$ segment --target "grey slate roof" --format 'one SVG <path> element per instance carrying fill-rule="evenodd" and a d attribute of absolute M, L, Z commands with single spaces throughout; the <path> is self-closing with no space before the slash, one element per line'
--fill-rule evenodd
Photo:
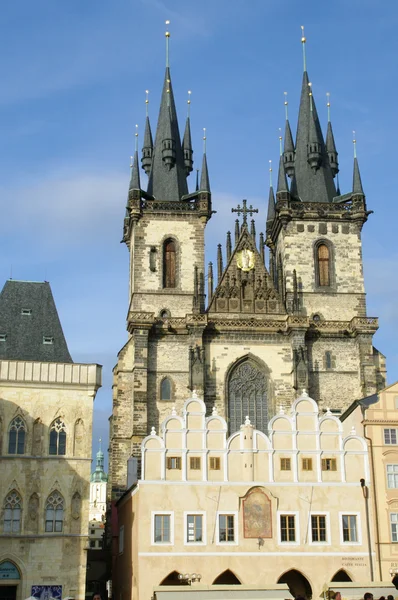
<path fill-rule="evenodd" d="M 270 186 L 269 194 L 268 207 L 267 220 L 267 224 L 268 224 L 272 223 L 275 217 L 275 198 L 274 193 L 273 186 Z"/>
<path fill-rule="evenodd" d="M 5 341 L 0 341 L 0 359 L 72 363 L 55 304 L 49 282 L 34 282 L 7 280 L 0 294 L 0 334 L 7 336 Z M 43 343 L 44 337 L 53 339 L 52 343 Z M 30 310 L 32 314 L 22 314 L 23 310 Z"/>
<path fill-rule="evenodd" d="M 208 170 L 206 154 L 205 152 L 203 155 L 202 167 L 200 183 L 200 191 L 206 191 L 210 193 L 210 186 Z"/>
<path fill-rule="evenodd" d="M 326 142 L 326 146 L 327 152 L 334 153 L 338 154 L 337 153 L 337 151 L 333 132 L 332 125 L 330 121 L 328 121 L 327 130 Z"/>
<path fill-rule="evenodd" d="M 290 152 L 294 153 L 294 145 L 293 138 L 289 121 L 290 120 L 286 119 L 285 127 L 284 146 L 284 151 L 285 153 Z"/>
<path fill-rule="evenodd" d="M 143 147 L 146 148 L 153 148 L 153 141 L 150 123 L 149 117 L 147 115 L 146 120 L 144 136 L 144 140 Z"/>
<path fill-rule="evenodd" d="M 184 164 L 184 160 L 173 92 L 171 80 L 170 70 L 167 66 L 166 71 L 162 94 L 153 153 L 152 166 L 148 182 L 148 194 L 153 196 L 158 200 L 179 201 L 183 195 L 188 194 L 188 189 Z M 173 139 L 175 146 L 175 154 L 176 162 L 169 171 L 163 163 L 162 156 L 162 142 L 166 139 Z"/>
<path fill-rule="evenodd" d="M 360 194 L 364 194 L 361 178 L 359 168 L 358 161 L 356 157 L 354 159 L 353 181 L 353 193 Z"/>
<path fill-rule="evenodd" d="M 132 190 L 139 190 L 141 189 L 140 180 L 139 168 L 138 159 L 138 151 L 136 150 L 134 154 L 133 163 L 131 174 L 130 184 L 129 189 Z"/>
<path fill-rule="evenodd" d="M 277 193 L 280 192 L 287 192 L 289 191 L 284 163 L 283 155 L 280 155 L 279 168 L 278 172 L 278 176 Z"/>
<path fill-rule="evenodd" d="M 320 124 L 316 109 L 314 98 L 312 97 L 312 112 L 310 101 L 308 84 L 309 84 L 308 72 L 304 71 L 303 78 L 296 139 L 295 156 L 295 185 L 294 194 L 299 196 L 303 202 L 331 202 L 336 195 L 336 191 Z M 310 132 L 310 125 L 315 129 L 317 141 L 320 143 L 322 160 L 321 165 L 318 169 L 313 170 L 308 163 L 308 144 Z M 311 118 L 315 121 L 311 125 Z"/>

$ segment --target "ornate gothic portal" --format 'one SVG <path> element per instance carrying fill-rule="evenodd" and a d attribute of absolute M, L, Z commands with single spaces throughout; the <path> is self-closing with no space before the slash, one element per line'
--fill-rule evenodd
<path fill-rule="evenodd" d="M 228 403 L 229 433 L 231 434 L 238 431 L 248 415 L 253 426 L 260 431 L 267 432 L 268 426 L 268 400 L 267 396 L 268 386 L 267 376 L 252 360 L 248 359 L 234 368 L 229 378 L 228 385 Z"/>

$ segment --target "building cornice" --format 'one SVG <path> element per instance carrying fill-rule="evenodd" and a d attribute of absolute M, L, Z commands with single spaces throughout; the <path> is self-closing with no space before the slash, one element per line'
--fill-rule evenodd
<path fill-rule="evenodd" d="M 89 390 L 94 394 L 101 385 L 101 375 L 102 367 L 97 364 L 61 363 L 26 361 L 4 360 L 0 360 L 0 386 L 12 383 L 13 385 L 18 384 L 40 387 L 46 386 L 51 387 L 57 387 L 84 388 Z"/>

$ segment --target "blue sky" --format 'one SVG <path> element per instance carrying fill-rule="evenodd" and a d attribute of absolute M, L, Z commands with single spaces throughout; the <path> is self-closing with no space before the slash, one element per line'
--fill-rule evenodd
<path fill-rule="evenodd" d="M 96 398 L 94 437 L 107 439 L 111 399 L 111 369 L 126 338 L 128 252 L 120 242 L 136 122 L 143 134 L 146 89 L 150 89 L 150 118 L 155 129 L 164 70 L 164 20 L 171 19 L 171 70 L 181 130 L 185 120 L 187 89 L 192 90 L 191 116 L 196 165 L 200 164 L 202 128 L 207 127 L 207 149 L 214 208 L 218 211 L 208 225 L 206 244 L 208 261 L 234 221 L 229 209 L 244 197 L 260 209 L 256 230 L 263 230 L 268 190 L 268 160 L 278 161 L 278 128 L 284 126 L 283 92 L 288 91 L 290 120 L 294 131 L 302 76 L 301 23 L 306 27 L 308 69 L 320 118 L 326 126 L 326 91 L 331 93 L 332 119 L 340 163 L 340 184 L 343 193 L 352 189 L 352 129 L 356 130 L 359 163 L 369 209 L 374 210 L 363 230 L 363 253 L 369 316 L 380 316 L 380 328 L 374 343 L 387 357 L 389 383 L 398 379 L 398 352 L 395 344 L 398 334 L 396 225 L 398 216 L 396 193 L 397 150 L 396 95 L 398 5 L 392 1 L 377 3 L 366 0 L 332 0 L 328 2 L 287 0 L 172 0 L 71 0 L 62 3 L 51 0 L 16 0 L 3 6 L 0 27 L 1 81 L 0 92 L 0 195 L 3 218 L 0 223 L 0 282 L 11 276 L 17 279 L 50 280 L 71 354 L 75 361 L 103 363 L 103 387 Z"/>

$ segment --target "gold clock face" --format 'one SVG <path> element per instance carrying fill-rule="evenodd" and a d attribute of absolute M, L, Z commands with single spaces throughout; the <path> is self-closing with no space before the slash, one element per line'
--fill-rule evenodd
<path fill-rule="evenodd" d="M 238 268 L 245 272 L 247 272 L 253 269 L 255 264 L 254 256 L 254 252 L 248 249 L 244 249 L 237 253 L 237 264 Z"/>

